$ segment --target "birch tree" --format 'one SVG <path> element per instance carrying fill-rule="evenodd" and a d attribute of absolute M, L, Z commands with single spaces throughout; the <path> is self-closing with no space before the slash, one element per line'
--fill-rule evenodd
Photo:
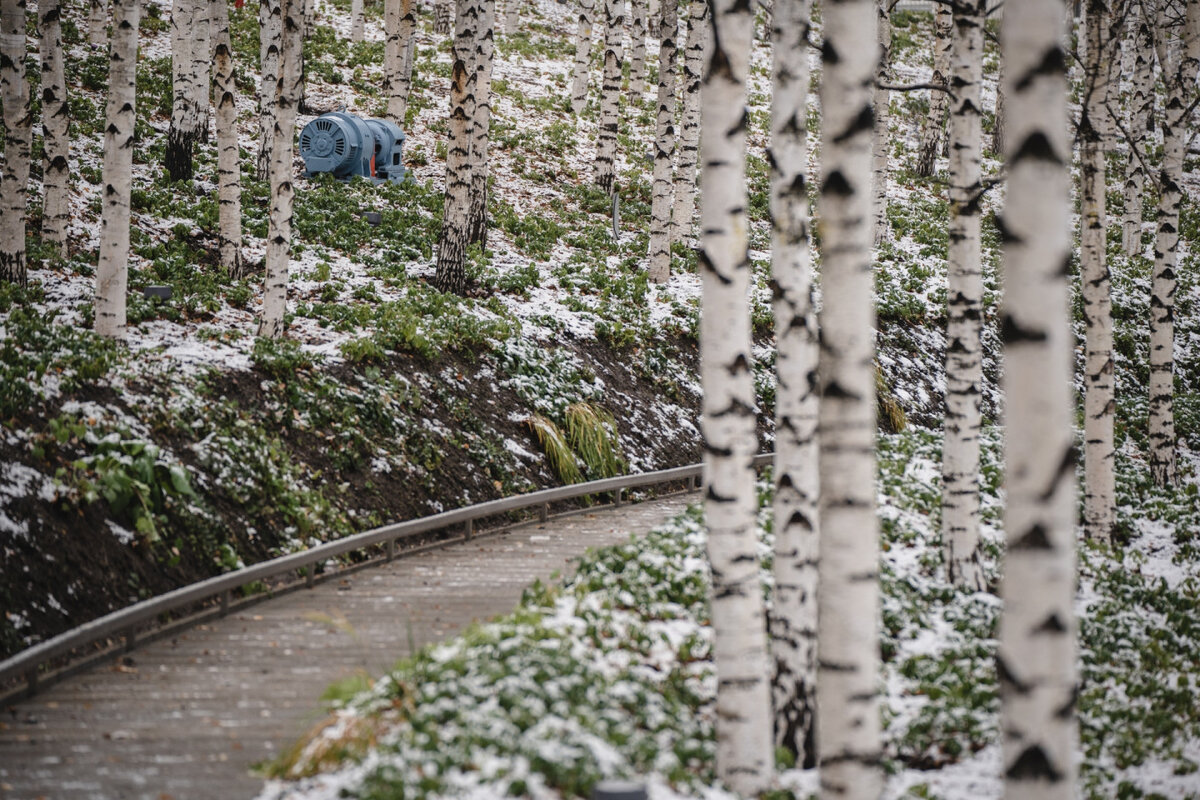
<path fill-rule="evenodd" d="M 59 0 L 39 0 L 39 14 L 41 69 L 43 138 L 43 181 L 44 193 L 43 204 L 42 237 L 45 242 L 57 245 L 57 258 L 67 257 L 67 226 L 70 215 L 69 154 L 69 114 L 64 71 L 64 57 L 61 32 L 61 16 Z"/>
<path fill-rule="evenodd" d="M 817 368 L 819 344 L 814 299 L 814 280 L 808 239 L 810 220 L 806 185 L 807 159 L 807 97 L 810 74 L 807 43 L 810 27 L 811 0 L 776 0 L 772 17 L 772 95 L 770 140 L 772 245 L 777 384 L 776 407 L 774 602 L 770 619 L 771 647 L 774 665 L 772 682 L 775 744 L 796 755 L 796 764 L 808 768 L 816 766 L 816 724 L 818 509 L 819 490 L 817 421 L 818 417 Z"/>
<path fill-rule="evenodd" d="M 194 146 L 199 137 L 199 112 L 195 84 L 199 78 L 196 72 L 196 43 L 193 33 L 199 23 L 198 10 L 202 3 L 197 0 L 174 0 L 171 17 L 171 49 L 173 101 L 171 119 L 166 142 L 164 164 L 172 181 L 190 180 L 194 173 L 193 154 Z"/>
<path fill-rule="evenodd" d="M 113 0 L 112 30 L 109 51 L 109 75 L 105 130 L 103 139 L 102 194 L 100 241 L 96 277 L 95 308 L 95 330 L 100 335 L 112 338 L 123 337 L 126 326 L 127 267 L 130 243 L 130 214 L 131 180 L 135 121 L 137 40 L 140 10 L 138 0 Z"/>
<path fill-rule="evenodd" d="M 986 588 L 980 555 L 980 507 L 979 484 L 982 374 L 982 339 L 983 289 L 980 228 L 982 138 L 980 97 L 986 0 L 957 0 L 952 16 L 952 41 L 950 113 L 948 292 L 945 411 L 943 459 L 942 533 L 949 581 L 977 592 Z"/>
<path fill-rule="evenodd" d="M 681 84 L 682 106 L 672 226 L 674 230 L 672 238 L 676 240 L 691 235 L 696 199 L 697 160 L 700 141 L 700 121 L 699 106 L 701 74 L 708 37 L 708 3 L 703 0 L 690 0 L 688 16 L 688 28 Z"/>
<path fill-rule="evenodd" d="M 0 174 L 0 265 L 0 280 L 24 285 L 27 280 L 25 239 L 32 139 L 31 128 L 30 90 L 25 71 L 26 45 L 25 0 L 0 0 L 0 102 L 3 106 L 3 119 L 5 131 L 3 168 Z"/>
<path fill-rule="evenodd" d="M 489 172 L 488 156 L 491 109 L 491 88 L 494 54 L 495 0 L 478 0 L 479 15 L 476 42 L 474 50 L 475 94 L 474 119 L 472 128 L 470 205 L 467 226 L 468 243 L 478 243 L 486 249 L 488 229 L 487 213 L 488 193 L 487 185 Z"/>
<path fill-rule="evenodd" d="M 282 11 L 281 0 L 261 0 L 259 7 L 260 45 L 260 70 L 261 74 L 259 96 L 260 120 L 260 138 L 257 162 L 257 172 L 259 179 L 269 180 L 275 125 L 276 94 L 280 78 L 280 50 L 282 42 Z"/>
<path fill-rule="evenodd" d="M 301 81 L 303 12 L 302 0 L 280 0 L 281 34 L 278 87 L 274 94 L 275 100 L 270 176 L 271 193 L 266 250 L 263 306 L 257 335 L 268 338 L 281 338 L 284 332 L 294 191 L 293 176 L 294 145 L 299 85 Z"/>
<path fill-rule="evenodd" d="M 875 113 L 875 123 L 872 162 L 873 179 L 872 183 L 873 241 L 876 246 L 884 240 L 887 228 L 888 155 L 891 136 L 889 128 L 890 122 L 890 91 L 883 87 L 888 81 L 890 73 L 891 45 L 892 34 L 890 20 L 890 12 L 895 0 L 876 0 L 877 24 L 876 31 L 880 49 L 879 65 L 877 70 L 873 101 Z"/>
<path fill-rule="evenodd" d="M 646 61 L 646 48 L 648 0 L 630 0 L 630 13 L 631 17 L 630 32 L 631 47 L 630 56 L 630 74 L 629 95 L 631 104 L 641 104 L 645 89 Z"/>
<path fill-rule="evenodd" d="M 350 38 L 352 42 L 362 42 L 364 37 L 364 7 L 363 0 L 351 0 L 351 15 Z"/>
<path fill-rule="evenodd" d="M 595 0 L 579 0 L 579 9 L 576 39 L 576 49 L 572 87 L 572 111 L 576 116 L 582 113 L 586 105 L 589 80 L 595 6 Z"/>
<path fill-rule="evenodd" d="M 1129 25 L 1133 34 L 1134 44 L 1132 48 L 1133 67 L 1131 76 L 1132 90 L 1128 120 L 1129 139 L 1128 144 L 1129 156 L 1126 168 L 1124 187 L 1124 209 L 1122 225 L 1122 248 L 1127 255 L 1134 256 L 1141 252 L 1141 231 L 1149 136 L 1154 117 L 1154 47 L 1151 29 L 1152 18 L 1144 12 L 1142 3 L 1131 1 Z"/>
<path fill-rule="evenodd" d="M 1174 307 L 1177 279 L 1179 228 L 1182 197 L 1183 162 L 1187 145 L 1189 119 L 1200 60 L 1200 2 L 1187 0 L 1182 41 L 1168 42 L 1167 37 L 1172 31 L 1165 18 L 1166 4 L 1159 5 L 1162 15 L 1154 29 L 1155 49 L 1167 91 L 1167 97 L 1162 120 L 1163 155 L 1159 181 L 1158 221 L 1154 249 L 1155 261 L 1151 285 L 1150 317 L 1149 444 L 1149 461 L 1152 478 L 1160 487 L 1176 483 L 1176 442 L 1173 401 L 1174 345 Z"/>
<path fill-rule="evenodd" d="M 507 4 L 505 24 L 506 35 L 513 35 L 517 33 L 520 23 L 520 0 L 509 0 Z"/>
<path fill-rule="evenodd" d="M 705 194 L 702 208 L 700 253 L 702 304 L 701 329 L 702 433 L 705 451 L 707 544 L 712 576 L 711 610 L 717 693 L 716 708 L 717 776 L 735 792 L 750 798 L 769 787 L 773 773 L 769 671 L 764 607 L 756 548 L 757 533 L 753 457 L 757 448 L 748 293 L 751 275 L 747 235 L 745 171 L 745 101 L 754 13 L 750 5 L 734 0 L 715 0 L 712 6 L 713 57 L 706 63 L 702 92 L 702 154 Z"/>
<path fill-rule="evenodd" d="M 1111 281 L 1106 259 L 1106 175 L 1104 130 L 1107 126 L 1108 75 L 1106 30 L 1109 10 L 1107 0 L 1088 0 L 1086 16 L 1085 94 L 1078 128 L 1080 143 L 1080 279 L 1085 329 L 1084 404 L 1084 523 L 1087 537 L 1108 543 L 1116 518 L 1114 460 L 1114 414 L 1115 410 Z"/>
<path fill-rule="evenodd" d="M 89 43 L 95 48 L 106 46 L 108 34 L 107 29 L 108 7 L 107 0 L 90 0 L 89 7 L 88 29 Z"/>
<path fill-rule="evenodd" d="M 819 411 L 821 495 L 819 505 L 820 552 L 818 597 L 820 658 L 817 689 L 819 762 L 822 798 L 878 799 L 882 789 L 881 738 L 878 705 L 879 646 L 878 525 L 875 513 L 875 393 L 870 214 L 873 128 L 872 87 L 879 61 L 875 3 L 871 0 L 836 0 L 823 5 L 824 35 L 820 97 L 822 112 L 820 211 L 821 218 L 823 308 L 821 318 L 819 377 L 822 398 Z"/>
<path fill-rule="evenodd" d="M 941 152 L 948 105 L 948 93 L 934 90 L 930 92 L 929 114 L 923 121 L 915 173 L 920 176 L 927 177 L 934 175 L 937 155 Z M 948 86 L 948 74 L 952 45 L 952 12 L 949 4 L 937 3 L 934 20 L 935 35 L 933 71 L 930 82 L 935 85 Z"/>
<path fill-rule="evenodd" d="M 218 177 L 219 246 L 221 263 L 235 280 L 244 277 L 241 255 L 241 179 L 238 141 L 235 76 L 228 15 L 227 0 L 213 0 L 215 49 L 213 69 L 216 112 L 216 131 L 218 155 L 217 173 Z"/>
<path fill-rule="evenodd" d="M 650 280 L 656 283 L 664 283 L 670 278 L 672 234 L 671 221 L 674 196 L 673 159 L 675 150 L 676 40 L 678 33 L 677 0 L 660 0 L 661 23 L 659 27 L 662 36 L 659 52 L 656 141 L 653 178 L 648 271 Z"/>
<path fill-rule="evenodd" d="M 413 0 L 385 0 L 385 93 L 387 97 L 387 118 L 399 127 L 404 128 L 411 83 L 412 59 L 409 54 L 414 41 L 416 20 Z"/>
<path fill-rule="evenodd" d="M 605 0 L 604 62 L 595 175 L 595 183 L 611 195 L 615 190 L 617 141 L 620 119 L 620 89 L 624 59 L 623 36 L 625 0 Z"/>
<path fill-rule="evenodd" d="M 1067 268 L 1071 254 L 1069 171 L 1071 146 L 1067 133 L 1063 3 L 1040 0 L 1009 0 L 1002 23 L 1002 57 L 1006 63 L 1007 189 L 1003 259 L 1005 293 L 1001 315 L 1004 363 L 1006 490 L 1005 528 L 1007 540 L 997 663 L 1000 681 L 1005 797 L 1015 800 L 1073 800 L 1075 793 L 1076 692 L 1074 594 L 1074 455 L 1072 443 L 1071 358 Z"/>
<path fill-rule="evenodd" d="M 455 23 L 455 11 L 457 3 L 456 0 L 434 0 L 434 33 L 441 35 L 449 34 L 453 31 Z"/>
<path fill-rule="evenodd" d="M 193 76 L 191 87 L 193 93 L 192 102 L 196 110 L 196 131 L 197 141 L 207 142 L 209 134 L 211 86 L 212 82 L 211 70 L 213 55 L 212 28 L 212 0 L 196 0 L 192 30 L 188 33 L 191 40 L 190 48 L 192 67 L 190 71 Z"/>
<path fill-rule="evenodd" d="M 439 239 L 437 262 L 434 284 L 440 291 L 464 294 L 466 290 L 465 253 L 468 242 L 468 227 L 472 183 L 471 168 L 471 147 L 474 136 L 476 71 L 472 68 L 473 50 L 476 44 L 479 9 L 471 0 L 456 0 L 455 35 L 452 52 L 449 138 L 446 162 L 446 174 L 443 222 Z"/>

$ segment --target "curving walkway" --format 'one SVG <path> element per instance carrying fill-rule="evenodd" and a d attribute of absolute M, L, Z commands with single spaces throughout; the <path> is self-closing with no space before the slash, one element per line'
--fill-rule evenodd
<path fill-rule="evenodd" d="M 360 671 L 377 673 L 415 648 L 452 636 L 470 624 L 511 610 L 528 584 L 565 568 L 588 548 L 626 541 L 630 532 L 644 531 L 682 510 L 695 494 L 564 517 L 404 558 L 280 597 L 154 643 L 69 678 L 28 700 L 0 709 L 0 798 L 149 798 L 153 800 L 252 797 L 262 784 L 248 772 L 253 764 L 270 758 L 323 716 L 317 708 L 319 695 L 330 683 Z"/>

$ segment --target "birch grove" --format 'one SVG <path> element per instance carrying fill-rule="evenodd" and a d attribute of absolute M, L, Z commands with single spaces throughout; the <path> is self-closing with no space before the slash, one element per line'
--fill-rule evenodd
<path fill-rule="evenodd" d="M 213 67 L 213 90 L 216 112 L 218 207 L 219 250 L 221 262 L 235 280 L 244 277 L 241 253 L 241 178 L 238 139 L 235 78 L 233 55 L 229 29 L 228 6 L 226 0 L 214 0 L 214 40 L 216 44 Z"/>
<path fill-rule="evenodd" d="M 948 93 L 931 89 L 928 115 L 923 121 L 915 170 L 917 175 L 927 177 L 933 176 L 937 157 L 942 149 L 948 104 Z M 952 45 L 952 13 L 950 4 L 938 3 L 936 7 L 934 21 L 935 36 L 933 69 L 930 82 L 935 85 L 948 87 L 948 75 Z"/>
<path fill-rule="evenodd" d="M 1063 48 L 1064 4 L 1039 0 L 1009 0 L 1002 23 L 1002 53 L 1007 65 L 1006 84 L 1008 191 L 1003 223 L 1008 234 L 1003 248 L 1004 292 L 1001 320 L 1004 356 L 1006 503 L 1004 522 L 1008 545 L 1001 593 L 1003 600 L 997 659 L 1001 701 L 1002 754 L 1006 797 L 1015 800 L 1073 800 L 1075 793 L 1076 695 L 1074 593 L 1075 458 L 1072 439 L 1071 357 L 1067 264 L 1071 256 L 1070 145 L 1067 129 L 1067 86 Z"/>
<path fill-rule="evenodd" d="M 820 552 L 818 597 L 820 654 L 817 689 L 817 737 L 822 798 L 877 799 L 882 791 L 881 742 L 878 693 L 879 659 L 879 561 L 878 522 L 875 512 L 875 403 L 873 282 L 871 256 L 872 87 L 879 60 L 874 0 L 836 0 L 823 5 L 824 36 L 820 98 L 822 110 L 820 212 L 823 305 L 820 321 L 819 381 L 821 388 L 819 415 L 821 493 L 819 505 Z"/>
<path fill-rule="evenodd" d="M 648 276 L 653 283 L 664 283 L 670 278 L 672 234 L 671 220 L 674 200 L 673 159 L 675 153 L 676 65 L 676 38 L 678 29 L 677 0 L 660 0 L 660 29 L 662 37 L 659 51 L 656 140 L 653 170 L 652 201 L 649 246 Z"/>
<path fill-rule="evenodd" d="M 711 611 L 717 692 L 716 707 L 716 769 L 718 778 L 740 795 L 755 796 L 770 786 L 773 771 L 769 669 L 764 608 L 758 562 L 754 455 L 757 449 L 755 399 L 751 362 L 751 330 L 748 297 L 751 275 L 747 233 L 745 168 L 746 134 L 744 118 L 754 13 L 750 6 L 734 0 L 715 0 L 712 6 L 713 57 L 706 62 L 701 99 L 703 176 L 706 189 L 701 209 L 700 269 L 701 281 L 700 361 L 703 392 L 701 419 L 706 481 L 704 509 L 708 530 L 707 546 L 712 578 Z"/>
<path fill-rule="evenodd" d="M 794 755 L 796 765 L 808 768 L 816 765 L 816 724 L 818 507 L 819 490 L 817 365 L 819 348 L 809 236 L 810 216 L 807 189 L 807 102 L 810 73 L 807 42 L 810 29 L 811 0 L 776 0 L 772 20 L 772 87 L 770 155 L 771 174 L 772 266 L 776 347 L 776 439 L 774 469 L 774 601 L 769 621 L 773 670 L 774 742 Z"/>
<path fill-rule="evenodd" d="M 259 98 L 260 120 L 260 137 L 257 170 L 258 179 L 270 180 L 270 173 L 275 125 L 276 96 L 280 78 L 280 53 L 282 41 L 282 11 L 281 0 L 261 0 L 259 7 L 260 45 L 260 81 Z"/>
<path fill-rule="evenodd" d="M 952 41 L 950 113 L 948 288 L 945 412 L 942 475 L 942 536 L 945 543 L 948 579 L 953 583 L 977 591 L 986 588 L 980 556 L 980 502 L 979 489 L 982 370 L 983 280 L 980 229 L 982 161 L 981 88 L 983 68 L 983 33 L 986 0 L 959 0 L 952 13 Z"/>
<path fill-rule="evenodd" d="M 604 64 L 600 103 L 600 114 L 594 182 L 611 195 L 616 191 L 616 158 L 621 109 L 620 94 L 624 54 L 623 35 L 625 0 L 605 0 Z"/>
<path fill-rule="evenodd" d="M 1129 30 L 1133 31 L 1133 46 L 1128 50 L 1132 52 L 1133 66 L 1131 77 L 1132 93 L 1129 101 L 1128 128 L 1128 154 L 1123 195 L 1122 250 L 1131 257 L 1142 252 L 1141 231 L 1149 136 L 1154 117 L 1154 47 L 1151 29 L 1152 17 L 1146 13 L 1141 2 L 1130 2 Z"/>
<path fill-rule="evenodd" d="M 385 94 L 387 98 L 387 119 L 404 129 L 409 94 L 411 90 L 411 77 L 412 61 L 410 50 L 414 42 L 416 23 L 413 0 L 385 0 Z"/>
<path fill-rule="evenodd" d="M 579 0 L 578 23 L 576 37 L 576 50 L 573 75 L 571 99 L 572 114 L 578 115 L 582 113 L 586 105 L 588 91 L 595 8 L 596 0 Z"/>
<path fill-rule="evenodd" d="M 263 304 L 257 335 L 268 338 L 279 338 L 283 335 L 288 283 L 294 189 L 293 159 L 299 85 L 301 80 L 302 0 L 281 0 L 281 40 L 278 85 L 273 113 L 275 127 L 272 139 L 270 178 L 270 205 L 266 248 Z"/>
<path fill-rule="evenodd" d="M 45 242 L 56 245 L 57 258 L 67 257 L 67 227 L 70 216 L 69 146 L 69 123 L 70 113 L 65 82 L 61 26 L 60 0 L 39 0 L 39 22 L 41 41 L 42 122 L 44 142 L 43 155 L 43 183 L 44 187 L 42 237 Z"/>
<path fill-rule="evenodd" d="M 96 277 L 95 306 L 95 330 L 99 335 L 111 338 L 123 337 L 126 326 L 126 296 L 130 242 L 130 207 L 136 100 L 135 85 L 140 10 L 138 0 L 113 0 L 112 30 L 109 53 L 108 93 L 103 147 L 101 228 Z"/>
<path fill-rule="evenodd" d="M 675 197 L 672 222 L 674 241 L 691 235 L 697 192 L 697 165 L 701 134 L 699 106 L 701 75 L 708 38 L 708 4 L 702 0 L 689 0 L 688 27 L 681 80 L 682 106 L 675 183 Z"/>
<path fill-rule="evenodd" d="M 1084 524 L 1087 537 L 1108 543 L 1116 520 L 1114 420 L 1115 410 L 1111 281 L 1106 258 L 1106 125 L 1109 90 L 1106 31 L 1109 11 L 1107 0 L 1088 0 L 1085 24 L 1086 38 L 1084 98 L 1078 129 L 1080 144 L 1080 280 L 1085 330 L 1084 398 Z"/>
<path fill-rule="evenodd" d="M 465 256 L 468 239 L 468 220 L 471 204 L 471 147 L 474 136 L 476 73 L 472 61 L 477 36 L 478 8 L 471 0 L 456 0 L 455 33 L 452 55 L 449 138 L 446 162 L 446 185 L 443 220 L 439 240 L 434 285 L 441 291 L 462 294 L 466 291 Z"/>
<path fill-rule="evenodd" d="M 491 88 L 494 54 L 494 36 L 495 0 L 478 0 L 479 17 L 474 55 L 475 82 L 474 87 L 475 99 L 471 146 L 471 175 L 470 204 L 467 223 L 468 242 L 487 247 L 488 219 L 487 215 L 489 166 L 488 156 L 491 108 Z"/>
<path fill-rule="evenodd" d="M 1188 135 L 1187 131 L 1200 61 L 1200 2 L 1187 0 L 1182 33 L 1166 21 L 1166 3 L 1160 6 L 1162 17 L 1154 28 L 1155 49 L 1168 93 L 1162 119 L 1163 156 L 1159 179 L 1159 196 L 1157 228 L 1154 249 L 1155 260 L 1151 284 L 1150 321 L 1149 460 L 1152 479 L 1160 487 L 1176 483 L 1176 442 L 1174 412 L 1174 310 L 1177 279 L 1179 229 L 1182 194 L 1183 165 Z M 1166 39 L 1174 31 L 1173 42 Z"/>
<path fill-rule="evenodd" d="M 25 241 L 32 138 L 32 126 L 29 84 L 25 72 L 26 38 L 26 0 L 0 0 L 0 102 L 3 106 L 3 121 L 5 130 L 3 167 L 0 173 L 0 232 L 0 280 L 24 285 L 27 280 L 27 270 Z"/>

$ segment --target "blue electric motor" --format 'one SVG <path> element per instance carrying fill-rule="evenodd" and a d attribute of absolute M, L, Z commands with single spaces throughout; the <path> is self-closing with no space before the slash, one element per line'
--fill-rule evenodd
<path fill-rule="evenodd" d="M 344 112 L 330 112 L 317 117 L 304 127 L 299 137 L 299 150 L 309 176 L 327 172 L 342 180 L 357 176 L 369 178 L 378 183 L 386 181 L 401 182 L 406 173 L 402 163 L 402 153 L 405 135 L 399 127 L 388 121 L 375 119 L 366 120 Z"/>

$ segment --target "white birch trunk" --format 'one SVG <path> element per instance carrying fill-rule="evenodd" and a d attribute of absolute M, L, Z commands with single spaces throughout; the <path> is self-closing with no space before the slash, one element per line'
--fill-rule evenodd
<path fill-rule="evenodd" d="M 630 38 L 631 42 L 630 57 L 630 73 L 629 96 L 631 104 L 641 104 L 645 89 L 646 61 L 646 48 L 648 0 L 630 0 Z"/>
<path fill-rule="evenodd" d="M 672 227 L 671 222 L 674 197 L 673 160 L 675 149 L 676 64 L 677 56 L 676 38 L 678 34 L 677 0 L 660 0 L 661 22 L 659 26 L 662 36 L 659 53 L 656 141 L 653 178 L 648 271 L 650 281 L 663 284 L 670 278 L 671 264 Z"/>
<path fill-rule="evenodd" d="M 414 41 L 416 20 L 413 0 L 385 0 L 385 27 L 386 33 L 385 56 L 385 93 L 388 99 L 387 118 L 399 127 L 404 128 L 408 97 L 411 90 L 411 76 L 412 60 L 409 54 Z"/>
<path fill-rule="evenodd" d="M 207 142 L 209 138 L 211 87 L 212 81 L 211 70 L 213 55 L 212 30 L 212 0 L 195 0 L 195 6 L 192 31 L 190 30 L 192 66 L 190 71 L 193 77 L 192 87 L 193 93 L 192 103 L 196 110 L 196 135 L 198 141 Z"/>
<path fill-rule="evenodd" d="M 508 0 L 506 8 L 505 30 L 508 35 L 514 34 L 518 31 L 520 23 L 520 0 Z"/>
<path fill-rule="evenodd" d="M 270 176 L 271 194 L 266 251 L 263 306 L 257 335 L 268 338 L 280 338 L 284 335 L 290 252 L 291 228 L 294 193 L 294 146 L 299 84 L 301 80 L 303 13 L 303 0 L 280 0 L 281 32 L 278 87 L 275 93 L 276 105 L 273 115 L 275 126 L 272 143 Z"/>
<path fill-rule="evenodd" d="M 885 239 L 887 228 L 888 156 L 891 142 L 890 123 L 890 91 L 878 86 L 889 81 L 892 34 L 890 20 L 890 9 L 895 0 L 876 0 L 877 24 L 876 32 L 881 52 L 873 100 L 875 115 L 875 124 L 872 161 L 873 179 L 872 183 L 873 243 L 877 246 Z"/>
<path fill-rule="evenodd" d="M 941 91 L 930 91 L 929 115 L 923 120 L 915 172 L 918 176 L 928 177 L 934 174 L 937 156 L 941 152 L 948 105 L 948 93 Z M 949 4 L 938 4 L 935 13 L 935 39 L 934 66 L 930 82 L 937 85 L 947 85 L 952 43 L 952 13 Z"/>
<path fill-rule="evenodd" d="M 491 105 L 491 86 L 494 56 L 495 0 L 478 0 L 479 15 L 474 58 L 475 82 L 474 89 L 475 101 L 471 151 L 471 182 L 469 214 L 467 224 L 468 243 L 479 243 L 486 250 L 488 234 L 488 219 L 487 215 L 489 166 L 488 159 Z"/>
<path fill-rule="evenodd" d="M 820 99 L 822 110 L 820 213 L 821 222 L 823 307 L 821 317 L 819 380 L 822 389 L 819 416 L 821 492 L 819 522 L 820 531 L 817 720 L 821 798 L 877 799 L 882 791 L 881 742 L 878 695 L 879 675 L 879 569 L 878 524 L 875 512 L 875 401 L 873 284 L 871 258 L 871 169 L 873 133 L 872 86 L 879 60 L 875 3 L 871 0 L 838 0 L 823 5 L 824 37 Z"/>
<path fill-rule="evenodd" d="M 171 13 L 172 47 L 171 57 L 173 93 L 172 114 L 167 137 L 164 164 L 172 181 L 191 180 L 194 173 L 193 152 L 195 143 L 199 137 L 199 111 L 196 101 L 196 41 L 193 34 L 197 22 L 197 11 L 200 4 L 197 0 L 175 0 Z"/>
<path fill-rule="evenodd" d="M 595 0 L 579 0 L 579 10 L 572 90 L 572 111 L 576 116 L 582 113 L 586 105 L 589 80 L 595 8 Z"/>
<path fill-rule="evenodd" d="M 707 488 L 705 504 L 712 583 L 712 619 L 717 695 L 716 705 L 717 777 L 735 792 L 749 798 L 767 789 L 773 776 L 769 669 L 764 606 L 756 547 L 757 533 L 753 457 L 757 448 L 748 293 L 751 276 L 747 234 L 745 171 L 746 132 L 744 119 L 754 12 L 749 5 L 733 0 L 715 0 L 712 18 L 714 53 L 705 68 L 701 101 L 702 123 L 708 134 L 701 139 L 705 194 L 702 210 L 700 262 L 702 285 L 701 346 L 702 420 Z"/>
<path fill-rule="evenodd" d="M 682 106 L 676 175 L 675 199 L 672 224 L 673 230 L 672 239 L 676 241 L 691 235 L 697 195 L 697 164 L 701 133 L 699 107 L 701 74 L 708 42 L 708 26 L 706 22 L 708 6 L 704 0 L 690 0 L 687 35 L 681 84 Z"/>
<path fill-rule="evenodd" d="M 233 55 L 230 37 L 227 0 L 213 0 L 215 52 L 213 66 L 216 132 L 218 155 L 217 171 L 218 175 L 219 246 L 221 262 L 235 280 L 244 277 L 241 256 L 241 210 L 240 165 L 238 141 L 236 95 Z"/>
<path fill-rule="evenodd" d="M 1166 41 L 1167 25 L 1165 9 L 1154 29 L 1155 45 L 1167 92 L 1166 106 L 1162 118 L 1163 158 L 1159 181 L 1158 223 L 1154 249 L 1155 261 L 1151 287 L 1150 318 L 1149 444 L 1149 461 L 1152 478 L 1161 487 L 1176 483 L 1176 441 L 1173 405 L 1174 339 L 1174 311 L 1177 276 L 1180 214 L 1182 199 L 1183 162 L 1189 136 L 1188 120 L 1200 59 L 1200 1 L 1188 0 L 1182 41 L 1174 48 Z"/>
<path fill-rule="evenodd" d="M 775 0 L 772 19 L 772 94 L 770 155 L 771 175 L 772 261 L 777 368 L 774 521 L 775 538 L 773 607 L 770 617 L 771 646 L 774 665 L 773 680 L 775 745 L 793 753 L 798 766 L 810 768 L 816 765 L 816 726 L 818 507 L 819 492 L 817 363 L 819 346 L 809 236 L 810 216 L 806 185 L 807 157 L 807 99 L 810 76 L 808 52 L 811 0 Z"/>
<path fill-rule="evenodd" d="M 1084 412 L 1084 520 L 1086 536 L 1097 541 L 1110 542 L 1116 518 L 1114 460 L 1114 414 L 1115 410 L 1111 282 L 1106 257 L 1106 177 L 1105 150 L 1109 81 L 1105 53 L 1109 51 L 1105 30 L 1108 23 L 1107 0 L 1088 0 L 1086 24 L 1087 48 L 1085 71 L 1084 102 L 1078 129 L 1080 141 L 1080 279 L 1085 323 Z"/>
<path fill-rule="evenodd" d="M 5 129 L 4 158 L 0 182 L 0 280 L 24 285 L 27 280 L 27 272 L 25 240 L 32 137 L 32 126 L 29 83 L 25 73 L 26 43 L 26 0 L 0 0 L 0 102 L 3 106 L 3 121 Z"/>
<path fill-rule="evenodd" d="M 364 37 L 364 13 L 363 0 L 351 0 L 351 17 L 350 38 L 352 42 L 362 42 Z"/>
<path fill-rule="evenodd" d="M 439 239 L 436 273 L 433 284 L 441 291 L 464 294 L 466 290 L 465 253 L 468 242 L 468 223 L 472 183 L 471 170 L 471 150 L 475 115 L 474 96 L 476 74 L 473 65 L 478 9 L 472 0 L 456 0 L 455 33 L 452 55 L 449 138 L 447 156 L 443 223 Z"/>
<path fill-rule="evenodd" d="M 1008 193 L 1003 223 L 1009 234 L 1003 249 L 1004 288 L 1001 330 L 1004 343 L 1006 423 L 1005 443 L 1007 503 L 1004 522 L 1008 544 L 1002 588 L 1004 607 L 1000 623 L 997 665 L 1000 681 L 1005 797 L 1014 800 L 1071 800 L 1075 797 L 1076 699 L 1074 592 L 1074 453 L 1072 439 L 1071 344 L 1067 267 L 1071 254 L 1069 171 L 1071 147 L 1067 131 L 1067 88 L 1063 50 L 1065 8 L 1061 2 L 1009 0 L 1002 23 L 1002 56 L 1006 63 Z"/>
<path fill-rule="evenodd" d="M 260 146 L 257 161 L 257 173 L 260 180 L 270 180 L 275 124 L 276 95 L 278 90 L 280 75 L 280 54 L 282 34 L 282 9 L 280 0 L 261 0 L 259 7 L 260 41 L 260 69 L 261 75 L 259 97 L 260 121 Z"/>
<path fill-rule="evenodd" d="M 61 32 L 61 13 L 59 0 L 40 0 L 39 7 L 43 134 L 44 140 L 43 179 L 44 185 L 42 237 L 45 242 L 56 244 L 59 258 L 67 258 L 67 227 L 70 215 L 69 152 L 69 114 L 64 71 L 64 57 Z"/>
<path fill-rule="evenodd" d="M 135 90 L 139 16 L 139 0 L 113 0 L 113 19 L 109 55 L 110 63 L 102 178 L 104 185 L 95 298 L 95 330 L 100 335 L 112 338 L 123 337 L 126 326 L 126 298 L 130 236 L 130 205 L 136 95 Z"/>
<path fill-rule="evenodd" d="M 1133 256 L 1142 252 L 1141 233 L 1146 171 L 1145 161 L 1148 157 L 1149 134 L 1154 112 L 1154 65 L 1152 21 L 1143 11 L 1141 3 L 1131 3 L 1130 29 L 1134 32 L 1132 87 L 1128 125 L 1130 139 L 1128 143 L 1129 155 L 1125 174 L 1122 246 L 1126 255 Z"/>
<path fill-rule="evenodd" d="M 982 338 L 983 290 L 980 227 L 982 137 L 980 92 L 982 79 L 983 33 L 986 0 L 962 0 L 953 11 L 950 116 L 948 290 L 945 411 L 943 459 L 942 529 L 948 577 L 952 583 L 978 592 L 986 587 L 980 555 L 980 511 L 979 478 L 982 378 Z"/>
<path fill-rule="evenodd" d="M 992 137 L 992 153 L 999 157 L 1004 151 L 1004 100 L 1005 68 L 1001 60 L 997 72 L 997 80 L 996 99 L 994 113 L 994 121 Z"/>
<path fill-rule="evenodd" d="M 94 49 L 106 46 L 108 39 L 107 23 L 108 19 L 108 5 L 107 0 L 90 0 L 89 7 L 88 29 L 89 43 Z"/>
<path fill-rule="evenodd" d="M 594 182 L 611 195 L 615 191 L 616 179 L 616 158 L 621 110 L 620 92 L 624 54 L 623 39 L 625 0 L 605 0 L 605 11 L 604 62 L 599 127 Z"/>
<path fill-rule="evenodd" d="M 450 34 L 453 31 L 455 23 L 455 12 L 456 0 L 434 0 L 434 33 L 442 35 Z"/>

